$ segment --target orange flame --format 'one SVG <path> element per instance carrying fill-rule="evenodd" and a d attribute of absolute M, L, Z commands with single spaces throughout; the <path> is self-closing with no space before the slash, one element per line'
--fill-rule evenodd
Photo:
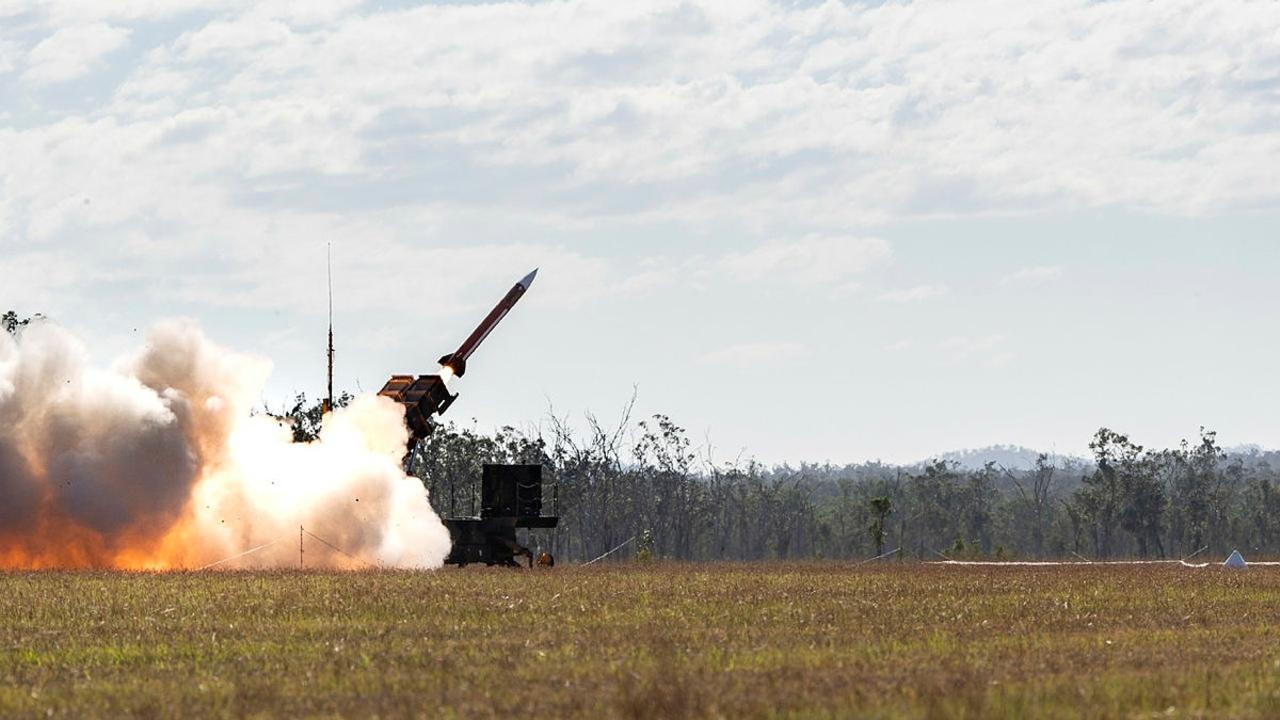
<path fill-rule="evenodd" d="M 325 416 L 319 442 L 294 445 L 287 429 L 274 419 L 249 412 L 265 380 L 268 363 L 214 346 L 192 323 L 167 323 L 151 332 L 146 349 L 107 372 L 88 367 L 82 345 L 54 326 L 31 326 L 17 342 L 0 332 L 0 460 L 0 569 L 99 568 L 138 570 L 196 569 L 256 549 L 253 553 L 221 567 L 297 566 L 297 528 L 304 527 L 325 541 L 311 543 L 304 557 L 308 565 L 347 568 L 371 564 L 412 567 L 438 567 L 449 548 L 448 532 L 431 509 L 420 481 L 405 475 L 399 463 L 408 438 L 401 409 L 387 399 L 367 395 Z"/>

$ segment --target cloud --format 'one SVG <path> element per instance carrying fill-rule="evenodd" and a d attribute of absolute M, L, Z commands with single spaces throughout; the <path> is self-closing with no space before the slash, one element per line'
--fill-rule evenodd
<path fill-rule="evenodd" d="M 704 353 L 698 359 L 701 364 L 712 366 L 748 369 L 774 366 L 801 358 L 808 354 L 808 348 L 803 344 L 791 342 L 755 342 L 735 345 Z"/>
<path fill-rule="evenodd" d="M 0 16 L 36 15 L 44 18 L 51 24 L 65 25 L 101 21 L 152 21 L 165 20 L 199 11 L 212 12 L 235 10 L 241 11 L 252 5 L 252 0 L 113 0 L 107 3 L 96 0 L 2 0 L 0 4 Z M 276 2 L 262 4 L 280 4 Z"/>
<path fill-rule="evenodd" d="M 887 241 L 876 238 L 856 238 L 809 236 L 796 240 L 771 242 L 742 253 L 731 253 L 720 261 L 719 268 L 729 276 L 744 282 L 755 282 L 765 280 L 778 280 L 793 283 L 822 285 L 840 283 L 845 290 L 855 290 L 857 285 L 846 282 L 849 276 L 861 273 L 869 267 L 890 257 L 891 249 Z"/>
<path fill-rule="evenodd" d="M 537 277 L 540 301 L 557 308 L 573 307 L 609 292 L 624 279 L 622 270 L 604 258 L 550 245 L 527 243 L 481 244 L 462 246 L 418 247 L 392 240 L 368 239 L 354 244 L 343 223 L 313 229 L 309 252 L 292 243 L 264 243 L 256 252 L 243 247 L 236 251 L 255 259 L 226 268 L 213 284 L 205 274 L 190 274 L 168 285 L 163 291 L 182 301 L 203 306 L 262 310 L 287 308 L 299 313 L 318 312 L 316 279 L 324 276 L 324 247 L 317 238 L 331 239 L 334 249 L 335 289 L 344 311 L 363 315 L 395 307 L 404 319 L 424 319 L 485 310 L 497 295 L 535 267 L 545 268 Z"/>
<path fill-rule="evenodd" d="M 877 227 L 924 218 L 1037 213 L 1085 208 L 1129 208 L 1175 216 L 1271 206 L 1280 200 L 1280 122 L 1273 89 L 1280 74 L 1280 5 L 1216 2 L 991 2 L 982 13 L 944 3 L 797 3 L 658 0 L 652 3 L 357 3 L 352 1 L 52 0 L 0 4 L 0 55 L 30 82 L 9 84 L 0 131 L 0 233 L 22 253 L 57 247 L 77 264 L 167 278 L 144 291 L 196 305 L 309 308 L 321 243 L 359 238 L 370 250 L 350 272 L 371 285 L 366 307 L 379 307 L 372 289 L 431 295 L 414 312 L 433 313 L 455 306 L 463 282 L 493 283 L 519 265 L 549 256 L 585 279 L 555 291 L 566 302 L 620 287 L 636 292 L 722 275 L 736 282 L 813 286 L 832 299 L 859 292 L 868 272 L 893 256 Z M 626 267 L 605 244 L 669 237 L 669 267 Z M 487 266 L 422 282 L 395 273 L 413 263 Z M 883 293 L 886 303 L 937 297 L 946 287 L 925 285 Z M 44 92 L 40 85 L 79 79 L 92 92 Z M 675 243 L 707 241 L 696 253 Z"/>
<path fill-rule="evenodd" d="M 202 2 L 56 0 L 16 4 L 14 12 L 52 33 L 33 51 L 27 79 L 53 83 L 83 76 L 129 39 L 139 44 L 103 87 L 110 102 L 69 99 L 45 106 L 37 97 L 29 120 L 6 129 L 0 147 L 38 147 L 60 124 L 79 117 L 93 136 L 59 152 L 59 162 L 0 168 L 0 216 L 33 221 L 59 199 L 27 176 L 55 171 L 54 187 L 67 187 L 102 165 L 99 149 L 160 137 L 178 114 L 220 117 L 181 155 L 129 155 L 130 176 L 116 179 L 104 200 L 133 216 L 168 212 L 170 187 L 208 184 L 200 202 L 256 202 L 308 212 L 326 212 L 342 188 L 364 188 L 343 198 L 345 212 L 381 212 L 389 203 L 413 201 L 526 213 L 549 225 L 678 223 L 698 231 L 738 233 L 745 237 L 839 237 L 896 220 L 1117 207 L 1182 215 L 1264 206 L 1280 201 L 1280 127 L 1272 88 L 1280 66 L 1280 49 L 1273 41 L 1280 5 L 1178 0 L 1152 7 L 1148 2 L 993 2 L 977 13 L 942 3 L 863 4 L 738 2 L 403 4 Z M 27 36 L 0 30 L 0 41 L 28 46 Z M 129 37 L 130 25 L 165 20 Z"/>
<path fill-rule="evenodd" d="M 200 29 L 182 36 L 175 44 L 184 59 L 190 61 L 199 61 L 222 55 L 237 56 L 257 51 L 262 48 L 281 47 L 293 41 L 293 33 L 286 23 L 270 18 L 255 15 L 228 21 L 214 21 Z"/>
<path fill-rule="evenodd" d="M 1059 277 L 1063 270 L 1057 266 L 1035 266 L 1023 268 L 1003 277 L 1000 281 L 1002 285 L 1012 285 L 1021 284 L 1025 285 L 1038 284 Z"/>
<path fill-rule="evenodd" d="M 979 337 L 959 336 L 949 338 L 941 343 L 939 347 L 954 363 L 976 362 L 987 368 L 998 368 L 1007 366 L 1015 357 L 1014 353 L 1004 350 L 1005 337 L 999 333 Z"/>
<path fill-rule="evenodd" d="M 94 68 L 103 57 L 125 45 L 131 32 L 127 29 L 102 23 L 61 28 L 40 42 L 32 50 L 28 58 L 28 67 L 23 76 L 25 80 L 35 83 L 61 83 L 80 77 Z"/>
<path fill-rule="evenodd" d="M 22 54 L 20 47 L 17 43 L 10 41 L 0 41 L 0 76 L 12 71 L 18 66 L 19 60 Z"/>
<path fill-rule="evenodd" d="M 2 0 L 0 4 L 0 18 L 6 14 L 6 1 L 13 5 L 12 13 L 39 13 L 54 23 L 67 23 L 97 21 L 124 22 L 155 22 L 199 14 L 206 19 L 211 15 L 256 15 L 265 17 L 280 18 L 306 25 L 337 20 L 365 1 L 363 0 L 113 0 L 107 3 L 96 0 Z"/>
<path fill-rule="evenodd" d="M 30 252 L 0 252 L 0 282 L 4 287 L 0 297 L 34 308 L 44 307 L 58 295 L 73 290 L 78 286 L 97 280 L 108 279 L 91 267 L 78 263 L 74 254 L 53 250 Z"/>
<path fill-rule="evenodd" d="M 886 302 L 903 304 L 920 302 L 945 295 L 950 291 L 945 285 L 919 285 L 910 288 L 882 293 L 879 298 L 882 302 Z"/>

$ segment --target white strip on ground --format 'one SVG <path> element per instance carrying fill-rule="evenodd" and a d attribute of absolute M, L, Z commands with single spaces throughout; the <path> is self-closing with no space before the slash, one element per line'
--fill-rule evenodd
<path fill-rule="evenodd" d="M 1218 566 L 1222 563 L 1214 563 L 1192 564 L 1177 560 L 1135 561 L 1009 561 L 1005 562 L 991 561 L 961 561 L 949 560 L 925 563 L 933 565 L 962 566 L 997 567 L 1049 567 L 1072 566 L 1123 566 L 1146 565 L 1177 565 L 1190 568 L 1201 568 Z M 1248 566 L 1261 566 L 1265 567 L 1280 566 L 1280 562 L 1263 561 L 1261 562 L 1247 562 Z"/>

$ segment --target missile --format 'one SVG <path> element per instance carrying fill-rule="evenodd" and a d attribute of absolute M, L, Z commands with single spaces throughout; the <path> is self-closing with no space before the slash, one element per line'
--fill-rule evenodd
<path fill-rule="evenodd" d="M 468 359 L 483 342 L 497 325 L 510 311 L 531 285 L 539 270 L 535 269 L 515 284 L 456 350 L 441 357 L 437 362 L 458 377 L 462 377 L 465 373 Z"/>
<path fill-rule="evenodd" d="M 448 389 L 449 376 L 461 376 L 465 373 L 467 360 L 530 287 L 537 273 L 536 269 L 514 285 L 457 350 L 440 358 L 441 373 L 429 375 L 393 375 L 378 393 L 404 407 L 406 423 L 410 431 L 411 445 L 433 433 L 432 416 L 443 415 L 459 396 Z"/>

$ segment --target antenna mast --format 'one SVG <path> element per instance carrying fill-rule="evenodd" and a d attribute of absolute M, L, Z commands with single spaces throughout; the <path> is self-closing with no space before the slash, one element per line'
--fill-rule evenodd
<path fill-rule="evenodd" d="M 327 395 L 324 405 L 324 412 L 329 412 L 333 410 L 333 371 L 334 355 L 333 332 L 332 275 L 331 250 L 331 240 L 327 244 L 327 273 L 328 295 L 328 336 L 327 359 Z"/>

